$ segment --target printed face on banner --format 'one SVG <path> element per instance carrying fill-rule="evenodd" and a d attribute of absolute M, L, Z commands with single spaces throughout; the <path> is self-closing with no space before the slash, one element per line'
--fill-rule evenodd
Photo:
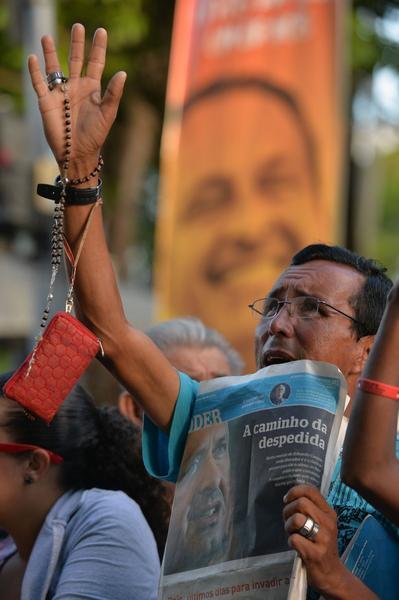
<path fill-rule="evenodd" d="M 186 109 L 183 121 L 179 170 L 177 226 L 174 239 L 173 305 L 177 314 L 196 313 L 210 326 L 219 328 L 246 357 L 253 352 L 251 338 L 254 327 L 247 305 L 254 299 L 263 295 L 299 248 L 317 238 L 317 169 L 311 134 L 294 98 L 268 82 L 257 80 L 256 84 L 249 86 L 232 85 L 199 97 Z"/>
<path fill-rule="evenodd" d="M 229 434 L 227 424 L 219 424 L 190 434 L 186 446 L 175 494 L 172 517 L 169 530 L 165 568 L 165 573 L 172 573 L 206 566 L 222 561 L 228 550 L 230 518 L 230 473 Z"/>

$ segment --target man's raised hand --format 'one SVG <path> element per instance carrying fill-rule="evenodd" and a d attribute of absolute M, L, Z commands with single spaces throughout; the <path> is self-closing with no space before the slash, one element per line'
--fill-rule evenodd
<path fill-rule="evenodd" d="M 82 24 L 74 24 L 71 30 L 71 40 L 68 66 L 69 70 L 67 86 L 67 94 L 70 100 L 71 112 L 72 141 L 69 176 L 74 177 L 85 175 L 95 167 L 102 146 L 115 119 L 127 74 L 119 71 L 110 80 L 103 96 L 101 96 L 101 79 L 105 65 L 107 41 L 107 31 L 102 28 L 97 29 L 94 35 L 85 72 L 82 77 L 82 70 L 84 66 L 85 30 Z M 46 138 L 57 161 L 61 165 L 65 155 L 65 132 L 64 95 L 59 84 L 50 91 L 46 78 L 41 72 L 37 56 L 31 54 L 28 59 L 28 65 L 33 87 L 37 95 Z M 61 71 L 56 48 L 52 37 L 47 35 L 42 38 L 42 44 L 46 73 Z"/>

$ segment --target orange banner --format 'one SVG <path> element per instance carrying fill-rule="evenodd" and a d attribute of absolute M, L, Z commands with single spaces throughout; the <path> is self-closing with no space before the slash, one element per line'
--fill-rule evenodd
<path fill-rule="evenodd" d="M 253 339 L 255 323 L 247 306 L 252 300 L 266 296 L 270 287 L 298 249 L 312 242 L 334 243 L 341 240 L 341 164 L 343 129 L 342 78 L 342 31 L 345 2 L 341 0 L 179 0 L 176 7 L 162 147 L 162 174 L 156 250 L 155 283 L 160 318 L 195 314 L 208 325 L 221 331 L 243 355 L 249 368 L 253 368 Z"/>

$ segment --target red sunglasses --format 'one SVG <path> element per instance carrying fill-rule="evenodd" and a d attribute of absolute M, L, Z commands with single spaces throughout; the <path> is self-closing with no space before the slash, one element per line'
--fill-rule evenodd
<path fill-rule="evenodd" d="M 35 445 L 26 444 L 8 443 L 0 443 L 0 452 L 11 453 L 20 453 L 37 450 L 38 449 L 44 450 L 49 456 L 51 462 L 55 464 L 61 463 L 64 459 L 60 455 L 56 454 L 49 450 L 40 447 Z"/>

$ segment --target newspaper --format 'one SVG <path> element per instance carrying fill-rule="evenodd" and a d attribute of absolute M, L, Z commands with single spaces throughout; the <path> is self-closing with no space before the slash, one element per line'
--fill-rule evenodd
<path fill-rule="evenodd" d="M 267 367 L 251 375 L 216 379 L 202 383 L 195 406 L 177 483 L 161 576 L 159 598 L 165 600 L 204 600 L 209 598 L 238 599 L 300 599 L 306 597 L 306 575 L 296 554 L 288 545 L 282 515 L 284 494 L 297 483 L 313 484 L 326 494 L 338 453 L 338 437 L 346 396 L 346 383 L 340 371 L 331 364 L 311 361 L 296 361 L 291 363 Z"/>

